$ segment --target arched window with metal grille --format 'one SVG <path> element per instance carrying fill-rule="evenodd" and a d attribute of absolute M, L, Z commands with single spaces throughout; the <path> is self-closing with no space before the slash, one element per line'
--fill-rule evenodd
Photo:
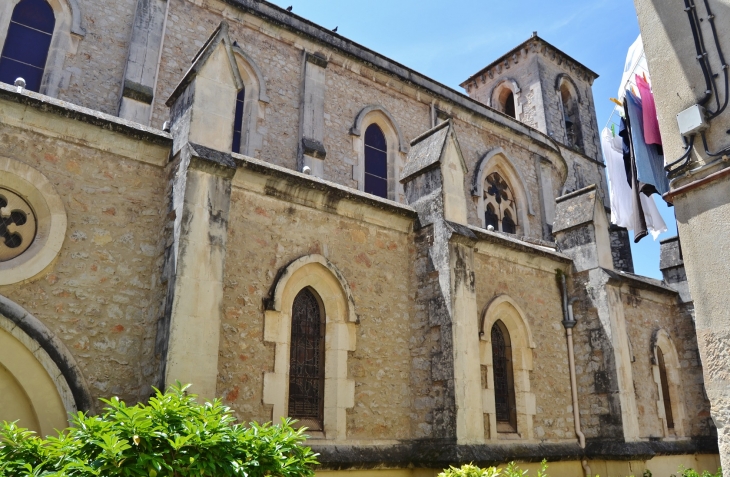
<path fill-rule="evenodd" d="M 299 421 L 298 425 L 304 426 L 314 431 L 323 431 L 324 411 L 324 375 L 325 314 L 319 300 L 311 289 L 303 288 L 294 299 L 292 310 L 291 338 L 290 353 L 288 416 Z"/>
<path fill-rule="evenodd" d="M 657 347 L 656 352 L 660 378 L 660 384 L 662 392 L 662 397 L 666 419 L 667 427 L 669 429 L 674 429 L 674 421 L 670 396 L 669 383 L 667 377 L 666 365 L 665 364 L 664 355 L 661 348 Z"/>
<path fill-rule="evenodd" d="M 0 81 L 11 84 L 18 78 L 22 77 L 26 83 L 26 89 L 36 92 L 40 91 L 42 81 L 56 20 L 53 10 L 46 0 L 22 0 L 14 8 L 7 34 L 0 58 Z"/>
<path fill-rule="evenodd" d="M 242 136 L 245 98 L 245 88 L 242 88 L 237 95 L 236 101 L 235 116 L 233 128 L 233 135 L 232 152 L 236 153 L 240 153 L 241 149 Z"/>
<path fill-rule="evenodd" d="M 365 179 L 364 192 L 372 194 L 384 198 L 388 198 L 388 145 L 384 134 L 378 125 L 373 123 L 366 129 L 365 136 Z"/>
<path fill-rule="evenodd" d="M 497 320 L 492 327 L 491 334 L 495 400 L 497 431 L 512 433 L 517 431 L 516 409 L 511 341 L 508 330 L 501 320 Z"/>

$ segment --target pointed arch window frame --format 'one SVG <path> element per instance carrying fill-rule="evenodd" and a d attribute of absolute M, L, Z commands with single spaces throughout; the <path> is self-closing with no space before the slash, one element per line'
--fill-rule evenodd
<path fill-rule="evenodd" d="M 85 39 L 86 33 L 81 5 L 79 0 L 46 0 L 54 11 L 55 21 L 51 42 L 46 60 L 39 92 L 50 97 L 57 97 L 61 89 L 69 83 L 69 74 L 63 69 L 67 57 L 73 57 L 78 50 L 80 40 Z M 10 0 L 0 3 L 0 51 L 4 48 L 11 20 L 15 6 L 22 0 Z"/>
<path fill-rule="evenodd" d="M 485 423 L 489 427 L 485 431 L 485 439 L 492 441 L 498 441 L 502 439 L 518 439 L 529 440 L 534 438 L 533 422 L 537 407 L 535 394 L 531 392 L 531 373 L 533 369 L 533 351 L 536 347 L 530 327 L 523 309 L 509 295 L 497 295 L 488 302 L 481 315 L 479 332 L 480 342 L 480 364 L 486 371 L 486 388 L 482 388 L 482 400 Z M 512 349 L 512 361 L 516 410 L 516 432 L 511 432 L 503 426 L 501 431 L 497 418 L 496 411 L 495 389 L 491 332 L 493 325 L 500 320 L 509 333 Z"/>
<path fill-rule="evenodd" d="M 377 124 L 384 135 L 387 143 L 387 195 L 386 199 L 401 202 L 405 201 L 403 186 L 399 181 L 409 147 L 395 119 L 387 109 L 380 105 L 373 104 L 363 107 L 357 114 L 349 133 L 353 138 L 353 151 L 357 157 L 357 162 L 353 167 L 353 179 L 357 184 L 358 190 L 365 191 L 365 133 L 371 124 Z"/>

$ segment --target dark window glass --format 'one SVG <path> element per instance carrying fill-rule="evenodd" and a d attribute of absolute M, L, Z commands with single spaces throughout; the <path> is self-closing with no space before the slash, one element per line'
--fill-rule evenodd
<path fill-rule="evenodd" d="M 387 143 L 384 135 L 381 129 L 375 124 L 371 124 L 366 130 L 365 135 L 365 192 L 385 198 L 387 198 L 387 180 L 388 176 L 387 171 L 388 167 L 387 154 Z"/>
<path fill-rule="evenodd" d="M 661 349 L 657 347 L 657 357 L 660 375 L 660 379 L 665 413 L 668 429 L 674 429 L 674 425 L 673 416 L 668 383 L 665 362 Z"/>
<path fill-rule="evenodd" d="M 506 233 L 515 234 L 516 232 L 516 225 L 509 212 L 506 210 L 504 216 L 502 220 L 502 231 Z"/>
<path fill-rule="evenodd" d="M 233 135 L 232 152 L 236 153 L 240 153 L 242 130 L 243 116 L 245 93 L 245 89 L 241 89 L 238 93 L 236 100 L 235 116 L 233 130 Z"/>
<path fill-rule="evenodd" d="M 315 430 L 323 430 L 324 364 L 324 350 L 325 328 L 324 314 L 317 299 L 311 291 L 305 288 L 295 297 L 292 309 L 292 318 L 289 381 L 289 405 L 288 412 L 289 416 L 300 421 L 299 425 Z"/>
<path fill-rule="evenodd" d="M 498 228 L 498 217 L 492 205 L 490 203 L 487 207 L 485 214 L 485 227 L 492 225 L 496 231 Z"/>
<path fill-rule="evenodd" d="M 506 114 L 514 118 L 516 118 L 515 106 L 514 95 L 511 91 L 507 97 L 505 101 L 504 110 L 505 114 Z"/>
<path fill-rule="evenodd" d="M 55 24 L 55 18 L 52 8 L 45 0 L 23 0 L 14 8 L 0 60 L 0 81 L 10 84 L 14 83 L 15 79 L 22 77 L 26 82 L 26 88 L 37 93 L 40 89 L 42 78 Z"/>
<path fill-rule="evenodd" d="M 507 329 L 501 321 L 497 321 L 492 327 L 491 334 L 496 411 L 496 418 L 498 425 L 498 432 L 516 432 L 516 408 L 515 401 L 511 343 Z"/>

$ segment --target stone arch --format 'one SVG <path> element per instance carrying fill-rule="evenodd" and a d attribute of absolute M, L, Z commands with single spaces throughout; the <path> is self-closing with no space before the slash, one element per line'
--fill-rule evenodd
<path fill-rule="evenodd" d="M 515 196 L 519 221 L 518 230 L 524 235 L 529 235 L 530 230 L 529 223 L 529 216 L 535 215 L 532 203 L 532 198 L 523 175 L 515 166 L 503 148 L 499 147 L 490 151 L 479 160 L 472 179 L 472 195 L 477 202 L 477 212 L 483 228 L 485 226 L 484 219 L 485 208 L 484 195 L 484 182 L 488 174 L 497 171 L 508 181 Z"/>
<path fill-rule="evenodd" d="M 55 25 L 43 76 L 40 93 L 54 97 L 58 95 L 59 89 L 66 86 L 70 80 L 70 74 L 64 71 L 64 63 L 67 55 L 75 55 L 78 47 L 78 42 L 85 37 L 86 33 L 83 23 L 82 9 L 79 0 L 46 0 L 53 10 L 55 15 Z M 13 9 L 22 0 L 10 0 L 3 3 L 0 7 L 0 50 L 4 46 Z"/>
<path fill-rule="evenodd" d="M 488 106 L 501 112 L 505 112 L 500 98 L 507 89 L 514 95 L 515 114 L 515 119 L 520 120 L 522 111 L 522 106 L 520 101 L 521 89 L 518 84 L 517 81 L 512 78 L 504 78 L 491 88 L 488 98 Z"/>
<path fill-rule="evenodd" d="M 491 440 L 496 440 L 501 438 L 497 430 L 491 339 L 491 328 L 499 320 L 509 332 L 511 342 L 514 379 L 514 390 L 517 412 L 517 433 L 521 439 L 533 439 L 533 418 L 536 413 L 536 399 L 530 388 L 530 373 L 533 368 L 533 350 L 535 346 L 533 336 L 522 309 L 509 295 L 497 295 L 486 306 L 482 314 L 479 331 L 480 341 L 480 363 L 482 367 L 486 367 L 487 381 L 487 388 L 482 390 L 483 412 L 488 415 L 489 428 L 485 437 Z"/>
<path fill-rule="evenodd" d="M 265 79 L 260 69 L 252 57 L 241 48 L 235 41 L 232 49 L 240 77 L 245 90 L 244 99 L 243 116 L 241 120 L 241 135 L 240 154 L 255 157 L 257 151 L 261 151 L 263 144 L 263 136 L 258 130 L 258 120 L 263 117 L 264 108 L 260 103 L 267 104 L 269 101 Z"/>
<path fill-rule="evenodd" d="M 357 115 L 349 134 L 360 137 L 368 125 L 376 121 L 366 122 L 365 120 L 371 113 L 378 112 L 384 116 L 388 123 L 386 127 L 393 129 L 397 138 L 398 147 L 400 152 L 407 153 L 409 149 L 409 145 L 405 140 L 397 123 L 393 117 L 385 107 L 378 105 L 368 105 L 361 110 Z"/>
<path fill-rule="evenodd" d="M 575 94 L 578 102 L 582 104 L 582 97 L 580 93 L 580 90 L 576 82 L 566 73 L 561 73 L 557 75 L 555 83 L 555 90 L 559 92 L 564 82 L 569 84 L 573 94 Z"/>
<path fill-rule="evenodd" d="M 358 181 L 358 190 L 364 190 L 365 161 L 364 150 L 364 133 L 371 124 L 377 124 L 385 135 L 388 146 L 388 199 L 403 202 L 403 185 L 398 181 L 405 159 L 405 155 L 408 151 L 408 144 L 405 140 L 397 123 L 388 110 L 379 105 L 370 105 L 363 108 L 357 115 L 349 132 L 353 137 L 353 149 L 358 158 L 357 164 L 353 170 L 354 179 Z"/>
<path fill-rule="evenodd" d="M 652 334 L 651 357 L 653 379 L 656 383 L 659 398 L 657 402 L 657 411 L 661 421 L 665 437 L 685 437 L 684 423 L 685 411 L 682 396 L 682 383 L 680 373 L 680 364 L 678 352 L 668 332 L 663 329 L 658 329 Z M 664 404 L 665 397 L 663 396 L 657 349 L 662 351 L 664 359 L 669 396 L 674 423 L 673 431 L 669 429 Z"/>
<path fill-rule="evenodd" d="M 291 312 L 294 299 L 302 289 L 309 288 L 315 292 L 321 302 L 325 317 L 325 378 L 324 401 L 324 432 L 309 432 L 311 437 L 344 442 L 346 435 L 346 409 L 354 407 L 355 382 L 347 377 L 347 353 L 356 349 L 356 328 L 357 318 L 351 291 L 344 277 L 334 265 L 321 255 L 308 255 L 295 260 L 282 271 L 276 279 L 270 299 L 267 303 L 264 322 L 264 340 L 276 345 L 274 371 L 264 375 L 263 403 L 273 405 L 273 420 L 277 421 L 282 417 L 286 417 L 288 408 L 289 359 L 291 336 Z"/>
<path fill-rule="evenodd" d="M 582 152 L 584 148 L 582 115 L 580 110 L 580 106 L 582 102 L 580 91 L 575 82 L 571 77 L 562 72 L 556 79 L 556 91 L 558 95 L 558 106 L 562 116 L 561 120 L 564 130 L 564 143 L 569 147 L 576 148 Z"/>
<path fill-rule="evenodd" d="M 13 406 L 25 415 L 17 417 L 29 422 L 20 422 L 23 427 L 32 427 L 42 435 L 52 435 L 55 429 L 62 429 L 68 426 L 68 414 L 78 411 L 93 411 L 92 399 L 86 382 L 74 358 L 62 342 L 42 322 L 5 296 L 0 295 L 0 370 L 9 388 L 16 389 Z M 18 401 L 18 396 L 25 396 L 26 402 Z M 13 416 L 1 416 L 6 419 Z"/>

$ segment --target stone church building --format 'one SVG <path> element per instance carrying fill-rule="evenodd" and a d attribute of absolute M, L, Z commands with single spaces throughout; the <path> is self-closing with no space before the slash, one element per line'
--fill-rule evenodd
<path fill-rule="evenodd" d="M 115 395 L 131 403 L 145 400 L 155 387 L 188 381 L 202 398 L 220 397 L 243 422 L 296 418 L 309 428 L 309 444 L 320 454 L 320 474 L 335 477 L 430 477 L 450 464 L 550 461 L 551 476 L 671 474 L 681 465 L 714 470 L 719 464 L 716 435 L 703 382 L 690 298 L 677 239 L 662 241 L 662 281 L 634 275 L 627 231 L 610 226 L 607 187 L 591 85 L 598 75 L 535 34 L 463 82 L 465 95 L 273 4 L 259 0 L 5 0 L 0 7 L 0 337 L 0 416 L 45 435 L 65 426 L 68 412 L 99 410 L 99 398 Z"/>

